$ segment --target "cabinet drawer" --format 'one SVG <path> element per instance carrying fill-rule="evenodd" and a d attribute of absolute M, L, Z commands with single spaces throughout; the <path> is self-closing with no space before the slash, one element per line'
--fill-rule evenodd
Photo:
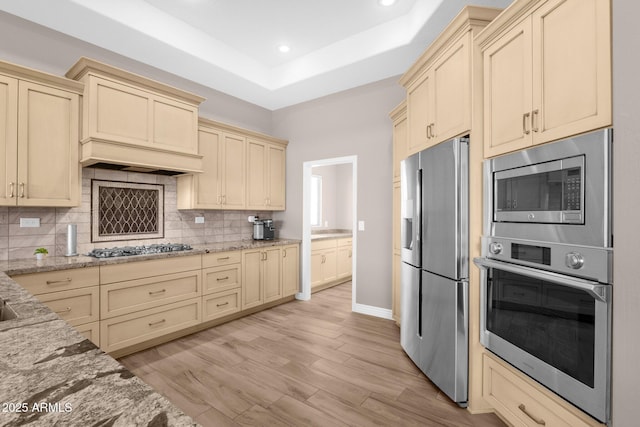
<path fill-rule="evenodd" d="M 90 287 L 50 293 L 39 295 L 37 298 L 48 306 L 51 310 L 55 312 L 63 319 L 73 326 L 95 321 L 99 321 L 99 286 Z"/>
<path fill-rule="evenodd" d="M 336 248 L 336 239 L 326 239 L 322 240 L 312 240 L 311 247 L 311 251 Z"/>
<path fill-rule="evenodd" d="M 201 295 L 201 275 L 200 270 L 165 275 L 161 277 L 153 277 L 104 285 L 100 287 L 101 297 L 101 318 L 103 319 L 151 308 L 199 296 Z"/>
<path fill-rule="evenodd" d="M 337 246 L 340 247 L 347 247 L 345 246 L 351 247 L 352 245 L 352 238 L 339 238 L 341 239 L 337 239 Z"/>
<path fill-rule="evenodd" d="M 199 324 L 201 320 L 201 298 L 196 298 L 138 312 L 100 321 L 100 335 L 101 347 L 104 351 L 109 352 L 128 347 L 144 341 Z"/>
<path fill-rule="evenodd" d="M 87 323 L 80 325 L 74 327 L 80 333 L 86 338 L 88 339 L 97 346 L 101 345 L 100 344 L 99 339 L 99 322 L 98 321 L 94 322 Z"/>
<path fill-rule="evenodd" d="M 204 269 L 203 272 L 203 281 L 204 279 L 203 294 L 208 294 L 237 288 L 241 286 L 241 264 L 236 264 L 234 265 Z"/>
<path fill-rule="evenodd" d="M 240 289 L 234 289 L 236 290 L 227 291 L 209 295 L 203 296 L 203 322 L 206 321 L 218 318 L 240 311 Z"/>
<path fill-rule="evenodd" d="M 561 399 L 550 392 L 546 393 L 536 388 L 521 377 L 521 375 L 513 372 L 491 356 L 483 354 L 483 396 L 490 402 L 503 418 L 514 425 L 523 426 L 539 427 L 543 421 L 546 427 L 562 426 L 567 427 L 576 427 L 597 426 L 601 425 L 578 409 L 566 402 L 560 403 Z"/>
<path fill-rule="evenodd" d="M 187 271 L 201 269 L 202 261 L 202 257 L 198 255 L 196 256 L 181 256 L 173 258 L 168 258 L 148 260 L 136 262 L 129 262 L 122 264 L 107 265 L 100 267 L 100 283 L 102 284 L 132 280 L 153 276 L 158 276 Z"/>
<path fill-rule="evenodd" d="M 75 269 L 54 271 L 43 273 L 36 273 L 12 276 L 12 279 L 25 288 L 34 295 L 53 292 L 75 289 L 84 287 L 95 286 L 99 285 L 99 267 L 88 267 Z"/>
<path fill-rule="evenodd" d="M 241 262 L 241 251 L 236 251 L 232 252 L 223 252 L 204 254 L 202 257 L 202 267 L 206 268 L 222 266 L 239 263 Z"/>

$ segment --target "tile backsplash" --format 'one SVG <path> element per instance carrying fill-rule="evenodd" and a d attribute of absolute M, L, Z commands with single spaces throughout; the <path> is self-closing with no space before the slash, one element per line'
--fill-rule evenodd
<path fill-rule="evenodd" d="M 78 253 L 85 254 L 95 248 L 173 242 L 197 245 L 251 239 L 253 230 L 252 224 L 247 221 L 248 215 L 258 215 L 262 218 L 271 217 L 272 212 L 200 210 L 177 210 L 176 177 L 90 168 L 82 168 L 82 201 L 80 207 L 68 208 L 0 207 L 0 260 L 9 260 L 33 257 L 33 250 L 38 247 L 46 247 L 51 255 L 62 256 L 66 253 L 67 224 L 77 224 Z M 91 179 L 140 183 L 163 184 L 165 189 L 164 200 L 164 238 L 91 243 Z M 40 218 L 40 227 L 30 228 L 20 228 L 20 218 Z M 197 216 L 205 217 L 204 223 L 194 223 Z"/>

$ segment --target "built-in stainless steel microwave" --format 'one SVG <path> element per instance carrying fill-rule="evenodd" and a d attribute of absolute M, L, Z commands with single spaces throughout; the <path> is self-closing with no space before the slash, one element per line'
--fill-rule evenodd
<path fill-rule="evenodd" d="M 612 129 L 604 129 L 560 141 L 543 145 L 491 159 L 485 162 L 485 195 L 488 201 L 485 205 L 485 235 L 601 247 L 612 246 L 611 225 L 611 159 Z"/>

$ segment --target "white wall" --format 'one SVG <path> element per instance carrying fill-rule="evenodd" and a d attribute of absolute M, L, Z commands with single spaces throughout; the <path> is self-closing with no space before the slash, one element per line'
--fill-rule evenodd
<path fill-rule="evenodd" d="M 638 392 L 640 388 L 640 305 L 640 283 L 638 261 L 640 250 L 640 170 L 638 164 L 640 157 L 640 83 L 638 79 L 640 64 L 640 56 L 637 51 L 640 43 L 640 27 L 637 22 L 640 11 L 640 2 L 625 0 L 613 0 L 613 103 L 614 121 L 614 267 L 613 304 L 613 339 L 612 420 L 615 427 L 638 426 Z"/>
<path fill-rule="evenodd" d="M 352 177 L 353 173 L 351 164 L 335 164 L 337 165 L 317 166 L 312 168 L 312 174 L 322 176 L 322 225 L 319 227 L 314 227 L 313 230 L 326 229 L 336 229 L 351 230 L 353 222 L 352 213 Z"/>
<path fill-rule="evenodd" d="M 357 156 L 357 210 L 359 219 L 365 221 L 365 231 L 355 231 L 358 241 L 357 260 L 357 303 L 391 309 L 391 278 L 392 140 L 392 124 L 387 114 L 405 97 L 405 91 L 397 83 L 397 77 L 375 83 L 273 112 L 273 131 L 275 135 L 285 137 L 290 141 L 287 150 L 287 211 L 277 214 L 283 225 L 279 236 L 294 238 L 302 238 L 302 182 L 304 162 L 346 156 Z"/>

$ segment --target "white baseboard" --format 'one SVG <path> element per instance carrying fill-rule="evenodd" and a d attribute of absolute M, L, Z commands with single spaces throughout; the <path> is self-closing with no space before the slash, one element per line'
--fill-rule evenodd
<path fill-rule="evenodd" d="M 369 315 L 377 317 L 391 320 L 393 319 L 392 314 L 392 310 L 380 308 L 378 307 L 361 304 L 352 304 L 352 311 L 357 313 Z"/>

